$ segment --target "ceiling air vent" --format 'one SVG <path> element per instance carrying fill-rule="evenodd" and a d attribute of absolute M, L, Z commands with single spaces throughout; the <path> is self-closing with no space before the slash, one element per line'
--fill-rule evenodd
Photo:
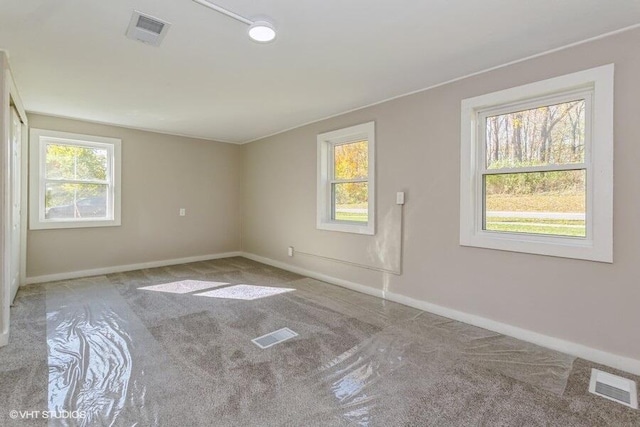
<path fill-rule="evenodd" d="M 634 381 L 604 372 L 596 369 L 592 369 L 589 391 L 594 394 L 630 407 L 638 410 L 636 383 Z"/>
<path fill-rule="evenodd" d="M 150 45 L 159 46 L 170 26 L 169 23 L 148 15 L 145 15 L 138 11 L 134 11 L 126 34 L 128 38 L 134 39 Z"/>

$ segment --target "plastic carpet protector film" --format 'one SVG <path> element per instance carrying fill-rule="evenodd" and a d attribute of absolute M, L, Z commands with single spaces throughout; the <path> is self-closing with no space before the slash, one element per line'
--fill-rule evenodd
<path fill-rule="evenodd" d="M 149 352 L 149 348 L 160 347 L 148 330 L 127 306 L 124 300 L 106 281 L 97 284 L 94 279 L 86 284 L 52 287 L 47 290 L 47 334 L 49 373 L 48 403 L 50 412 L 75 411 L 84 415 L 79 419 L 59 420 L 61 425 L 119 425 L 128 421 L 161 425 L 164 419 L 158 400 L 163 393 L 154 393 L 164 388 L 166 393 L 171 393 L 167 386 L 151 387 L 149 383 L 155 380 L 148 373 L 149 369 L 157 368 L 156 384 L 171 374 L 174 364 L 163 357 L 164 350 Z M 370 408 L 375 405 L 376 395 L 371 389 L 379 379 L 403 364 L 403 347 L 397 338 L 391 343 L 376 342 L 352 348 L 317 369 L 318 386 L 330 391 L 337 405 L 330 404 L 336 416 L 354 420 L 367 421 Z M 301 298 L 297 303 L 303 306 L 308 302 Z"/>
<path fill-rule="evenodd" d="M 153 359 L 143 354 L 143 345 L 153 344 L 144 327 L 106 280 L 92 280 L 84 284 L 75 283 L 71 286 L 53 287 L 47 290 L 47 334 L 49 370 L 48 401 L 50 411 L 78 411 L 80 418 L 59 419 L 60 425 L 117 425 L 119 421 L 125 418 L 135 419 L 144 424 L 154 424 L 154 405 L 149 406 L 148 379 L 145 370 Z M 144 354 L 153 351 L 151 346 Z"/>
<path fill-rule="evenodd" d="M 588 365 L 569 356 L 462 323 L 240 259 L 232 259 L 131 272 L 49 284 L 20 292 L 15 326 L 29 341 L 14 341 L 10 352 L 0 348 L 0 379 L 5 383 L 21 378 L 3 399 L 16 408 L 81 411 L 85 417 L 49 420 L 48 425 L 90 426 L 239 425 L 452 425 L 503 424 L 543 425 L 549 420 L 566 425 L 607 425 L 606 411 L 591 411 L 601 403 L 583 395 L 581 384 L 566 385 L 576 366 L 588 374 Z M 278 288 L 287 292 L 268 292 L 255 299 L 238 299 L 237 291 L 214 298 L 197 294 L 240 285 L 253 292 L 257 287 Z M 263 350 L 250 340 L 285 327 L 291 328 L 299 335 Z M 638 419 L 622 411 L 614 418 L 631 424 Z M 32 391 L 41 390 L 46 381 L 46 397 Z M 213 285 L 208 291 L 203 281 Z"/>
<path fill-rule="evenodd" d="M 284 424 L 307 425 L 319 419 L 331 420 L 328 425 L 376 425 L 409 425 L 417 419 L 430 419 L 433 425 L 444 425 L 477 405 L 477 400 L 486 382 L 497 389 L 504 388 L 503 405 L 511 405 L 511 399 L 517 399 L 506 386 L 510 382 L 491 379 L 491 371 L 498 365 L 503 376 L 532 382 L 556 394 L 563 394 L 573 358 L 562 355 L 535 354 L 535 349 L 515 346 L 518 342 L 492 332 L 425 313 L 390 327 L 334 358 L 304 380 L 289 385 L 275 402 L 270 402 L 258 410 L 268 418 L 278 418 L 278 413 L 290 413 Z M 305 416 L 286 409 L 299 405 L 304 408 L 307 401 L 313 401 L 314 409 Z M 480 411 L 469 418 L 470 425 L 487 422 Z M 434 404 L 448 409 L 429 412 L 429 405 Z M 454 393 L 456 401 L 446 402 Z M 494 342 L 498 343 L 496 349 L 491 348 Z M 542 413 L 545 408 L 535 407 Z"/>
<path fill-rule="evenodd" d="M 46 295 L 49 378 L 48 401 L 49 411 L 75 411 L 84 414 L 83 418 L 57 420 L 55 425 L 167 425 L 174 417 L 184 422 L 186 412 L 195 424 L 202 425 L 212 414 L 221 415 L 215 425 L 236 425 L 232 418 L 253 402 L 261 400 L 260 392 L 245 402 L 244 390 L 266 389 L 274 396 L 286 381 L 317 370 L 322 360 L 331 360 L 332 349 L 326 356 L 315 345 L 309 348 L 320 360 L 296 355 L 296 346 L 282 349 L 285 353 L 279 356 L 253 348 L 251 327 L 245 333 L 236 329 L 262 322 L 265 329 L 271 329 L 270 322 L 283 322 L 280 312 L 288 313 L 292 323 L 304 331 L 308 343 L 314 329 L 332 327 L 340 334 L 342 317 L 305 299 L 297 298 L 276 299 L 277 295 L 264 299 L 260 308 L 251 300 L 218 300 L 224 307 L 214 305 L 211 299 L 195 294 L 177 296 L 171 292 L 161 294 L 138 287 L 131 291 L 144 301 L 149 294 L 155 301 L 169 304 L 173 312 L 155 306 L 153 311 L 170 317 L 147 325 L 132 311 L 138 307 L 116 290 L 106 278 L 100 277 L 47 286 Z M 354 336 L 352 331 L 343 330 L 345 341 L 336 348 L 348 348 L 370 334 Z M 228 356 L 218 359 L 215 354 L 219 347 L 224 347 Z M 243 353 L 251 353 L 243 363 L 232 363 Z M 238 384 L 238 378 L 246 375 L 251 384 Z M 379 330 L 362 323 L 362 327 L 373 332 Z M 170 345 L 178 343 L 177 352 Z M 213 309 L 210 313 L 201 310 L 205 308 Z M 328 339 L 323 333 L 318 340 Z"/>
<path fill-rule="evenodd" d="M 163 345 L 156 340 L 153 333 L 159 334 L 158 327 L 147 328 L 131 309 L 124 298 L 103 277 L 49 287 L 46 294 L 49 377 L 48 402 L 50 411 L 77 411 L 85 416 L 79 419 L 58 420 L 61 425 L 133 425 L 138 421 L 142 425 L 163 425 L 170 411 L 162 400 L 165 395 L 186 395 L 175 390 L 189 376 L 178 368 L 170 356 L 176 356 L 186 363 L 190 362 L 190 355 L 168 355 Z M 371 397 L 359 395 L 390 370 L 384 360 L 371 360 L 366 354 L 370 346 L 352 347 L 324 365 L 315 363 L 305 364 L 304 371 L 317 377 L 327 376 L 320 385 L 335 396 L 337 405 L 332 405 L 335 416 L 366 419 L 367 403 L 375 404 Z M 268 306 L 281 307 L 295 317 L 295 312 L 311 317 L 331 315 L 325 309 L 319 310 L 312 297 L 301 289 L 303 296 L 284 300 L 270 300 Z M 196 313 L 161 323 L 159 329 L 168 323 L 181 334 L 188 334 L 189 329 L 204 327 L 216 336 L 219 332 L 213 323 L 207 324 L 208 316 Z M 217 393 L 214 400 L 225 402 L 233 398 L 223 386 Z M 232 425 L 237 412 L 229 411 L 230 418 L 221 417 L 218 423 Z M 257 358 L 259 364 L 267 363 L 274 355 L 262 352 Z M 397 355 L 391 362 L 392 366 L 402 363 L 402 355 Z M 229 373 L 208 371 L 212 378 L 218 376 L 224 377 Z M 359 406 L 343 413 L 342 405 Z M 250 318 L 251 310 L 247 308 L 245 315 Z M 193 318 L 198 325 L 188 325 Z M 216 403 L 211 401 L 210 408 L 214 408 Z M 166 298 L 175 298 L 167 293 Z M 173 376 L 177 381 L 168 381 Z"/>
<path fill-rule="evenodd" d="M 190 375 L 180 371 L 171 357 L 191 364 L 204 363 L 193 359 L 189 353 L 167 355 L 161 329 L 154 327 L 148 329 L 132 311 L 123 297 L 104 279 L 92 279 L 85 284 L 76 282 L 71 286 L 52 287 L 47 292 L 47 338 L 49 350 L 49 410 L 81 410 L 86 416 L 77 425 L 118 425 L 127 421 L 160 425 L 170 414 L 162 396 L 174 395 Z M 318 365 L 306 364 L 304 370 L 308 376 L 293 375 L 288 382 L 286 377 L 277 381 L 276 402 L 293 390 L 297 398 L 307 396 L 324 415 L 365 425 L 378 416 L 379 408 L 387 408 L 389 396 L 405 394 L 396 379 L 406 377 L 402 385 L 413 384 L 407 378 L 421 378 L 421 388 L 436 387 L 438 378 L 462 363 L 488 364 L 520 355 L 527 360 L 513 360 L 513 365 L 498 363 L 504 374 L 527 380 L 521 366 L 546 364 L 545 375 L 539 382 L 561 394 L 568 374 L 571 360 L 535 360 L 530 352 L 509 351 L 507 343 L 494 352 L 483 343 L 487 340 L 503 340 L 507 337 L 424 313 L 415 315 L 368 338 L 356 340 L 357 344 Z M 308 290 L 302 281 L 294 297 L 265 299 L 264 311 L 287 312 L 295 325 L 296 313 L 303 313 L 313 323 L 317 301 L 343 312 L 340 289 L 335 295 L 318 295 Z M 174 335 L 189 335 L 189 331 L 203 328 L 220 337 L 228 336 L 207 315 L 195 313 L 161 323 L 161 328 L 169 327 L 175 331 Z M 226 377 L 233 373 L 196 366 L 196 373 L 204 369 L 214 384 L 221 383 L 209 408 L 233 398 L 233 391 L 224 386 Z M 273 356 L 269 352 L 256 355 L 256 362 L 286 371 L 286 366 L 270 360 Z M 220 423 L 234 424 L 238 411 L 222 411 Z M 394 406 L 401 414 L 410 411 L 411 400 L 399 400 Z M 240 309 L 249 321 L 253 312 L 252 303 L 237 301 L 247 306 Z M 189 301 L 192 305 L 198 295 L 188 295 Z M 230 342 L 229 346 L 242 348 L 242 344 Z M 283 413 L 289 413 L 292 407 L 280 408 Z M 329 315 L 325 309 L 316 316 Z M 166 381 L 173 376 L 177 381 Z M 176 298 L 169 294 L 162 297 Z"/>

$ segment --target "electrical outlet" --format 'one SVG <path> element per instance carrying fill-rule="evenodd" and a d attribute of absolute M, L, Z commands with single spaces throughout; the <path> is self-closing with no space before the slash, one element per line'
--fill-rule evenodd
<path fill-rule="evenodd" d="M 184 208 L 180 208 L 179 212 L 179 216 L 186 216 L 186 209 Z"/>
<path fill-rule="evenodd" d="M 294 248 L 293 246 L 289 246 L 288 249 L 288 255 L 289 257 L 293 257 L 294 253 Z"/>
<path fill-rule="evenodd" d="M 396 204 L 400 205 L 404 205 L 405 201 L 405 193 L 403 192 L 397 192 L 396 197 Z"/>

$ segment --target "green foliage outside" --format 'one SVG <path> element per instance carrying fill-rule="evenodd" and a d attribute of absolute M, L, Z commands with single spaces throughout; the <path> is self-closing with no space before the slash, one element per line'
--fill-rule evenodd
<path fill-rule="evenodd" d="M 485 176 L 485 183 L 487 194 L 531 195 L 532 194 L 550 193 L 561 194 L 575 194 L 584 193 L 585 183 L 585 178 L 584 171 L 580 170 L 574 171 L 561 171 L 518 173 L 498 174 Z M 537 166 L 530 162 L 524 162 L 516 167 L 522 167 Z"/>
<path fill-rule="evenodd" d="M 555 235 L 575 237 L 584 237 L 586 232 L 585 225 L 585 221 L 581 220 L 545 219 L 535 218 L 500 218 L 492 217 L 487 219 L 486 224 L 486 230 L 493 231 L 514 232 Z"/>
<path fill-rule="evenodd" d="M 368 222 L 368 213 L 358 213 L 344 212 L 337 209 L 335 216 L 335 220 L 342 221 Z"/>
<path fill-rule="evenodd" d="M 488 222 L 486 226 L 487 230 L 492 231 L 511 232 L 537 234 L 552 235 L 572 237 L 585 237 L 585 230 L 584 226 L 580 227 L 560 227 L 545 225 L 541 223 L 532 224 L 519 222 L 514 218 L 514 222 L 506 223 L 502 223 Z"/>
<path fill-rule="evenodd" d="M 47 183 L 45 195 L 45 207 L 48 208 L 65 205 L 71 205 L 82 199 L 92 197 L 106 197 L 107 184 L 87 183 L 87 181 L 104 182 L 107 178 L 107 151 L 104 149 L 61 144 L 50 144 L 46 148 L 46 173 Z"/>
<path fill-rule="evenodd" d="M 586 213 L 586 176 L 584 170 L 539 172 L 516 172 L 518 168 L 552 165 L 578 164 L 584 162 L 585 114 L 585 100 L 579 100 L 489 117 L 486 122 L 486 162 L 488 170 L 495 174 L 485 175 L 484 184 L 486 217 L 485 230 L 496 231 L 584 237 L 586 232 L 585 220 L 571 220 L 565 213 Z M 492 216 L 491 212 L 514 212 L 513 217 Z M 531 215 L 527 217 L 527 212 L 538 212 L 551 213 L 548 218 Z M 509 169 L 509 173 L 500 173 L 501 169 Z"/>

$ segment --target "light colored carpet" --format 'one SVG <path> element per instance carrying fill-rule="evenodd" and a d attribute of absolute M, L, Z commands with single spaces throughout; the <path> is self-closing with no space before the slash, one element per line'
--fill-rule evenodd
<path fill-rule="evenodd" d="M 587 393 L 591 363 L 469 325 L 334 286 L 240 258 L 230 258 L 21 288 L 13 311 L 11 343 L 0 350 L 0 425 L 47 425 L 47 419 L 11 420 L 9 411 L 84 411 L 84 419 L 53 420 L 49 425 L 276 426 L 387 426 L 542 425 L 575 426 L 640 426 L 640 412 Z M 289 327 L 300 335 L 263 351 L 250 340 L 283 327 Z"/>

